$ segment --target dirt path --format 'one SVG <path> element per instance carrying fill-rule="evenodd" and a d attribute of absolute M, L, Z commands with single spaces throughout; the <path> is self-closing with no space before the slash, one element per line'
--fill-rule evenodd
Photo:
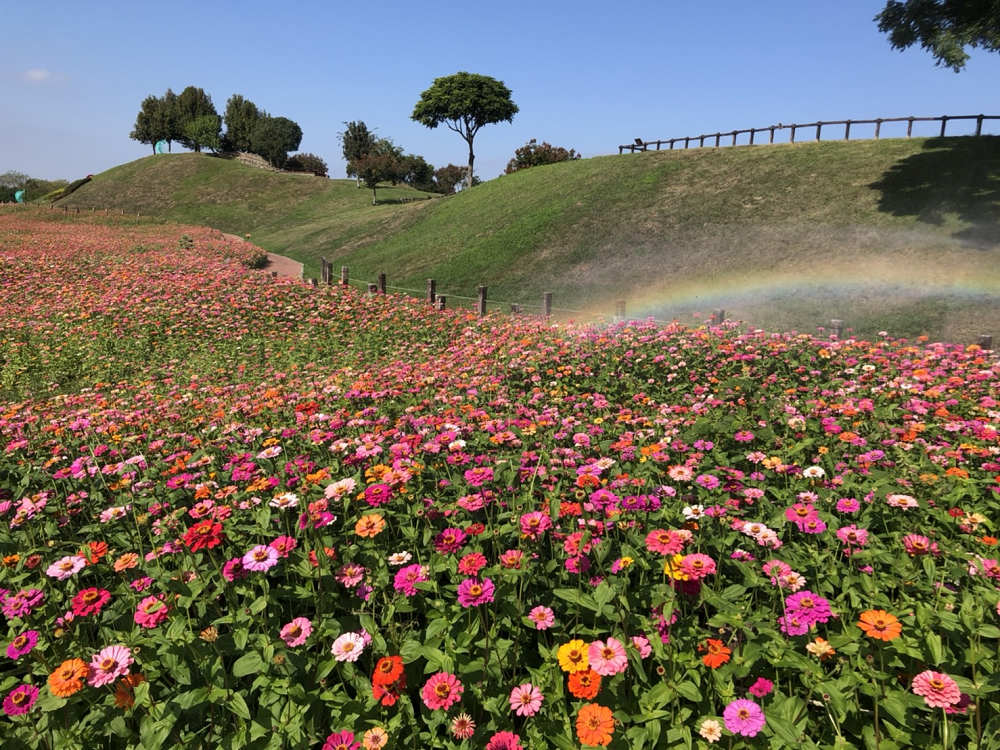
<path fill-rule="evenodd" d="M 268 273 L 275 273 L 278 277 L 283 278 L 302 279 L 304 270 L 302 263 L 295 261 L 288 257 L 268 252 L 267 255 L 268 261 L 266 265 L 259 270 Z M 244 242 L 248 240 L 233 234 L 224 233 L 227 237 Z"/>

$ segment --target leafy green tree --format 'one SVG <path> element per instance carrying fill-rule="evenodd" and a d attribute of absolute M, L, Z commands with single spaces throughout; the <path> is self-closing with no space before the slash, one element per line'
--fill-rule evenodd
<path fill-rule="evenodd" d="M 420 155 L 407 154 L 401 158 L 401 164 L 400 177 L 401 181 L 415 188 L 427 191 L 434 191 L 434 167 L 430 164 Z"/>
<path fill-rule="evenodd" d="M 177 135 L 176 140 L 186 147 L 199 153 L 203 144 L 191 138 L 191 132 L 199 132 L 203 125 L 191 130 L 194 122 L 206 116 L 219 117 L 210 96 L 203 89 L 189 86 L 181 92 L 176 101 L 176 121 L 174 125 L 177 129 Z"/>
<path fill-rule="evenodd" d="M 441 167 L 434 171 L 435 192 L 446 194 L 453 194 L 457 185 L 466 177 L 467 168 L 449 163 L 447 166 Z"/>
<path fill-rule="evenodd" d="M 203 115 L 188 122 L 185 127 L 184 134 L 185 142 L 197 152 L 200 152 L 202 148 L 208 148 L 214 151 L 219 151 L 221 146 L 220 142 L 221 118 L 217 115 Z"/>
<path fill-rule="evenodd" d="M 875 17 L 880 31 L 888 34 L 892 48 L 903 50 L 917 43 L 934 56 L 937 65 L 948 66 L 958 73 L 964 66 L 969 57 L 965 47 L 980 47 L 988 51 L 1000 51 L 1000 3 L 995 0 L 889 0 L 882 11 Z"/>
<path fill-rule="evenodd" d="M 30 179 L 29 175 L 15 171 L 8 171 L 0 175 L 0 186 L 18 189 L 22 189 Z"/>
<path fill-rule="evenodd" d="M 139 142 L 150 144 L 155 155 L 155 144 L 161 140 L 168 140 L 171 135 L 169 121 L 166 110 L 165 99 L 150 95 L 143 100 L 133 130 L 130 134 L 130 138 Z"/>
<path fill-rule="evenodd" d="M 162 98 L 162 115 L 165 132 L 164 138 L 167 142 L 168 146 L 168 151 L 172 152 L 172 141 L 179 140 L 181 133 L 181 128 L 179 116 L 178 101 L 178 96 L 169 87 Z"/>
<path fill-rule="evenodd" d="M 268 116 L 260 119 L 254 128 L 251 138 L 251 151 L 263 157 L 276 168 L 283 168 L 288 158 L 288 152 L 297 150 L 302 139 L 302 132 L 298 124 L 288 118 Z"/>
<path fill-rule="evenodd" d="M 519 110 L 511 98 L 511 91 L 500 81 L 483 75 L 460 72 L 453 75 L 435 79 L 430 88 L 423 92 L 411 115 L 412 119 L 432 129 L 443 123 L 462 137 L 468 145 L 468 161 L 467 184 L 471 186 L 473 182 L 475 156 L 473 146 L 475 136 L 484 125 L 505 121 L 510 122 Z"/>
<path fill-rule="evenodd" d="M 267 117 L 267 113 L 261 110 L 252 102 L 238 94 L 234 94 L 228 99 L 224 117 L 226 127 L 225 140 L 225 145 L 228 150 L 249 152 L 251 148 L 253 130 L 262 117 Z"/>
<path fill-rule="evenodd" d="M 372 205 L 377 205 L 377 194 L 376 190 L 378 183 L 388 181 L 396 182 L 401 179 L 402 165 L 399 155 L 391 149 L 373 150 L 349 163 L 350 168 L 373 193 Z"/>
<path fill-rule="evenodd" d="M 545 141 L 539 145 L 536 139 L 531 139 L 523 146 L 516 149 L 514 157 L 508 163 L 505 170 L 506 174 L 536 166 L 537 166 L 582 158 L 580 154 L 576 153 L 574 149 L 566 149 L 562 147 L 555 147 Z"/>
<path fill-rule="evenodd" d="M 351 164 L 359 158 L 372 150 L 377 140 L 373 133 L 367 127 L 363 121 L 344 122 L 345 130 L 337 134 L 341 141 L 343 158 L 348 163 L 347 176 L 355 176 L 357 180 L 357 187 L 361 187 L 361 177 L 352 171 Z"/>
<path fill-rule="evenodd" d="M 304 152 L 289 157 L 285 165 L 286 170 L 302 172 L 309 172 L 322 177 L 328 177 L 328 167 L 325 161 L 320 157 L 310 153 Z"/>

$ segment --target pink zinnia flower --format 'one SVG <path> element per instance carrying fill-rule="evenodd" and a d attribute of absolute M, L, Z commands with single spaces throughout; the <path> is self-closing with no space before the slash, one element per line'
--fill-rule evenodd
<path fill-rule="evenodd" d="M 442 554 L 450 554 L 460 550 L 468 535 L 461 529 L 457 528 L 448 528 L 439 533 L 434 540 L 435 549 Z"/>
<path fill-rule="evenodd" d="M 355 740 L 355 736 L 353 732 L 347 730 L 343 730 L 338 732 L 332 733 L 326 738 L 321 750 L 358 750 L 361 744 Z"/>
<path fill-rule="evenodd" d="M 868 540 L 868 530 L 859 528 L 852 524 L 841 528 L 837 530 L 836 534 L 839 540 L 844 544 L 850 547 L 862 547 L 866 545 Z"/>
<path fill-rule="evenodd" d="M 522 515 L 519 522 L 521 533 L 529 539 L 534 540 L 540 538 L 545 531 L 552 527 L 552 522 L 548 515 L 537 511 L 533 511 Z"/>
<path fill-rule="evenodd" d="M 520 738 L 517 734 L 507 731 L 501 731 L 494 734 L 485 746 L 485 750 L 525 750 L 520 743 Z"/>
<path fill-rule="evenodd" d="M 139 625 L 145 628 L 153 628 L 157 626 L 167 619 L 169 608 L 163 600 L 163 595 L 161 595 L 147 597 L 141 600 L 134 614 L 134 621 Z"/>
<path fill-rule="evenodd" d="M 363 579 L 367 569 L 359 564 L 349 563 L 340 567 L 336 575 L 336 579 L 342 584 L 348 588 L 352 588 L 358 585 Z"/>
<path fill-rule="evenodd" d="M 438 672 L 427 680 L 421 690 L 422 701 L 431 710 L 447 710 L 460 699 L 464 689 L 462 684 L 455 675 L 444 672 Z"/>
<path fill-rule="evenodd" d="M 237 557 L 229 560 L 223 565 L 222 574 L 226 581 L 231 582 L 248 577 L 249 573 L 248 569 L 245 567 L 241 558 Z"/>
<path fill-rule="evenodd" d="M 937 543 L 931 541 L 928 537 L 917 534 L 907 534 L 901 540 L 907 554 L 911 556 L 919 556 L 931 553 L 937 555 L 939 551 Z"/>
<path fill-rule="evenodd" d="M 485 578 L 481 581 L 474 578 L 467 578 L 459 585 L 457 594 L 459 603 L 464 607 L 478 606 L 493 601 L 495 588 L 493 583 L 490 578 Z"/>
<path fill-rule="evenodd" d="M 247 570 L 255 572 L 261 572 L 266 571 L 277 564 L 279 555 L 275 549 L 265 545 L 256 545 L 242 557 L 242 561 L 243 565 Z"/>
<path fill-rule="evenodd" d="M 332 645 L 331 652 L 337 661 L 346 661 L 355 662 L 360 656 L 366 645 L 365 639 L 361 634 L 354 632 L 349 632 L 343 634 L 336 639 Z"/>
<path fill-rule="evenodd" d="M 545 630 L 551 627 L 554 623 L 554 611 L 548 607 L 539 605 L 533 608 L 529 613 L 528 617 L 534 623 L 537 630 Z"/>
<path fill-rule="evenodd" d="M 624 644 L 610 636 L 606 641 L 594 641 L 588 646 L 589 667 L 596 673 L 603 676 L 609 676 L 617 674 L 625 670 L 628 663 Z"/>
<path fill-rule="evenodd" d="M 282 627 L 279 635 L 288 647 L 296 647 L 304 644 L 312 631 L 312 626 L 311 621 L 307 618 L 301 617 L 297 617 Z"/>
<path fill-rule="evenodd" d="M 724 710 L 723 715 L 726 728 L 732 733 L 750 737 L 754 737 L 762 729 L 766 722 L 764 713 L 760 706 L 751 700 L 737 699 L 728 704 Z"/>
<path fill-rule="evenodd" d="M 861 509 L 859 501 L 854 498 L 842 498 L 837 501 L 835 508 L 838 512 L 845 513 L 854 513 Z"/>
<path fill-rule="evenodd" d="M 276 550 L 279 556 L 283 558 L 287 558 L 292 550 L 296 548 L 298 543 L 293 537 L 287 536 L 280 536 L 267 545 Z"/>
<path fill-rule="evenodd" d="M 413 564 L 400 569 L 395 575 L 394 580 L 394 588 L 408 596 L 412 596 L 417 593 L 416 584 L 428 580 L 428 574 L 425 566 L 418 564 Z"/>
<path fill-rule="evenodd" d="M 0 598 L 2 605 L 0 609 L 7 618 L 22 618 L 28 615 L 45 600 L 45 594 L 40 589 L 23 589 L 14 594 L 4 593 Z"/>
<path fill-rule="evenodd" d="M 486 565 L 487 561 L 484 555 L 478 552 L 473 552 L 464 556 L 458 563 L 458 569 L 460 573 L 469 576 L 475 576 Z"/>
<path fill-rule="evenodd" d="M 87 681 L 90 686 L 97 687 L 113 683 L 118 678 L 128 675 L 130 666 L 133 662 L 130 648 L 120 645 L 105 647 L 98 653 L 93 655 L 89 666 L 90 670 Z"/>
<path fill-rule="evenodd" d="M 46 570 L 46 574 L 51 577 L 61 580 L 65 580 L 73 575 L 86 566 L 86 559 L 78 555 L 64 557 L 50 565 Z"/>
<path fill-rule="evenodd" d="M 672 530 L 655 529 L 647 534 L 645 540 L 645 544 L 648 550 L 665 556 L 677 554 L 682 550 L 685 539 L 683 536 Z"/>
<path fill-rule="evenodd" d="M 37 687 L 27 684 L 21 684 L 13 690 L 4 698 L 3 704 L 3 709 L 6 714 L 12 716 L 25 714 L 32 708 L 38 697 L 39 691 Z"/>
<path fill-rule="evenodd" d="M 710 557 L 700 553 L 688 554 L 681 560 L 680 567 L 681 572 L 693 580 L 700 580 L 716 572 L 716 562 Z"/>
<path fill-rule="evenodd" d="M 914 693 L 923 697 L 926 704 L 933 708 L 946 708 L 958 704 L 962 695 L 957 684 L 949 675 L 928 670 L 914 676 L 911 687 Z"/>
<path fill-rule="evenodd" d="M 29 652 L 37 645 L 39 632 L 31 629 L 16 636 L 6 648 L 6 655 L 11 659 L 16 660 Z"/>
<path fill-rule="evenodd" d="M 637 635 L 632 637 L 631 640 L 632 644 L 637 650 L 641 659 L 645 659 L 653 653 L 648 638 L 642 635 Z"/>
<path fill-rule="evenodd" d="M 509 700 L 511 708 L 517 715 L 529 717 L 534 715 L 540 710 L 543 699 L 543 695 L 537 687 L 530 683 L 524 683 L 514 688 L 509 696 Z"/>
<path fill-rule="evenodd" d="M 459 739 L 467 739 L 473 736 L 475 729 L 475 723 L 467 713 L 459 713 L 453 720 L 451 726 L 451 730 L 454 736 Z"/>
<path fill-rule="evenodd" d="M 721 482 L 717 477 L 709 474 L 698 475 L 696 483 L 708 490 L 714 490 L 720 486 Z"/>
<path fill-rule="evenodd" d="M 758 698 L 762 698 L 769 694 L 773 689 L 773 682 L 762 677 L 759 677 L 752 686 L 748 689 L 751 694 Z"/>
<path fill-rule="evenodd" d="M 365 489 L 364 494 L 364 499 L 371 507 L 378 507 L 387 503 L 391 500 L 392 492 L 391 488 L 385 484 L 373 484 Z"/>

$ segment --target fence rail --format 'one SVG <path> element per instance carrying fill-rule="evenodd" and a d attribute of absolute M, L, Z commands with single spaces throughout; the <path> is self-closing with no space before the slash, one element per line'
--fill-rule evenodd
<path fill-rule="evenodd" d="M 970 115 L 927 117 L 918 117 L 914 116 L 889 118 L 819 121 L 809 123 L 781 124 L 757 128 L 749 128 L 690 136 L 647 141 L 637 138 L 632 144 L 618 145 L 619 156 L 627 150 L 632 153 L 647 151 L 653 145 L 657 151 L 667 144 L 672 151 L 676 144 L 683 142 L 685 149 L 690 148 L 693 142 L 698 141 L 697 147 L 704 147 L 706 139 L 714 139 L 713 147 L 720 147 L 722 138 L 731 138 L 731 146 L 737 145 L 738 137 L 745 134 L 750 135 L 745 145 L 758 145 L 756 138 L 757 134 L 768 133 L 768 144 L 774 144 L 776 131 L 790 130 L 790 142 L 796 142 L 796 132 L 803 129 L 815 128 L 814 140 L 821 140 L 822 129 L 826 126 L 844 126 L 843 140 L 850 140 L 852 125 L 875 125 L 873 140 L 879 140 L 882 125 L 886 123 L 907 122 L 906 137 L 912 137 L 913 123 L 928 122 L 941 122 L 939 137 L 946 136 L 947 122 L 973 120 L 977 121 L 974 136 L 981 136 L 985 120 L 1000 120 L 1000 115 Z M 855 138 L 855 140 L 870 140 L 871 138 Z"/>

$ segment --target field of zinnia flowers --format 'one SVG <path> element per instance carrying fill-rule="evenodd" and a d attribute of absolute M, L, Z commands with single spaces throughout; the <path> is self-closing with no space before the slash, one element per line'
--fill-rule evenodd
<path fill-rule="evenodd" d="M 256 249 L 199 228 L 71 221 L 0 211 L 0 603 L 6 631 L 0 644 L 0 735 L 3 747 L 374 748 L 813 748 L 1000 747 L 1000 572 L 995 525 L 1000 498 L 1000 363 L 975 347 L 887 339 L 831 341 L 803 335 L 646 324 L 558 326 L 532 319 L 435 311 L 413 299 L 279 281 L 248 269 Z"/>

